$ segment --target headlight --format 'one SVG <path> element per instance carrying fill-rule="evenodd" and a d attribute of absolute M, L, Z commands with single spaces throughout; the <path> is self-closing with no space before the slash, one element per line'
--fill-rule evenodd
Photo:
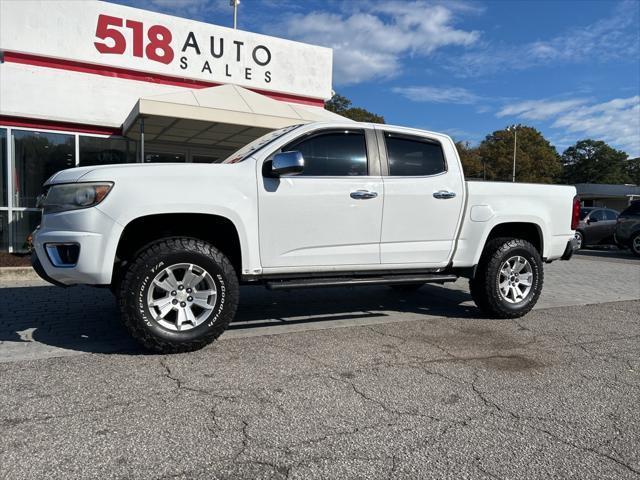
<path fill-rule="evenodd" d="M 51 186 L 46 194 L 40 203 L 45 214 L 92 207 L 100 203 L 108 194 L 113 187 L 113 183 L 104 182 L 95 183 L 60 184 Z"/>

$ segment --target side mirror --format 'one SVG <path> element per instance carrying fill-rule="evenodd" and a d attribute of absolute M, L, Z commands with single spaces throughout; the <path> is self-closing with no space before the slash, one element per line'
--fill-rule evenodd
<path fill-rule="evenodd" d="M 295 175 L 302 173 L 304 169 L 304 159 L 302 153 L 298 151 L 290 151 L 286 152 L 277 153 L 273 158 L 272 162 L 271 173 L 276 176 Z"/>

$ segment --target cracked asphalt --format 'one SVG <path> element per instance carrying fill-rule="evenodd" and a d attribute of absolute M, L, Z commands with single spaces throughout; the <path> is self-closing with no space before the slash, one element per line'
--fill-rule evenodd
<path fill-rule="evenodd" d="M 200 352 L 167 356 L 148 355 L 135 350 L 118 353 L 95 353 L 0 364 L 0 479 L 62 478 L 227 479 L 489 478 L 496 479 L 551 478 L 606 479 L 640 478 L 640 300 L 538 310 L 516 321 L 481 319 L 474 309 L 455 307 L 445 314 L 433 312 L 400 322 L 237 338 L 229 337 Z M 417 302 L 411 294 L 405 301 Z"/>
<path fill-rule="evenodd" d="M 471 302 L 465 282 L 425 286 L 413 294 L 399 294 L 385 287 L 277 292 L 243 286 L 237 319 L 217 343 L 199 352 L 169 356 L 146 355 L 130 339 L 120 324 L 114 302 L 108 291 L 83 287 L 60 289 L 41 283 L 0 285 L 0 480 L 41 478 L 204 479 L 352 479 L 481 478 L 502 479 L 553 478 L 600 479 L 640 478 L 640 261 L 621 251 L 582 251 L 570 262 L 557 262 L 545 267 L 545 287 L 537 308 L 521 320 L 503 321 L 484 319 Z"/>

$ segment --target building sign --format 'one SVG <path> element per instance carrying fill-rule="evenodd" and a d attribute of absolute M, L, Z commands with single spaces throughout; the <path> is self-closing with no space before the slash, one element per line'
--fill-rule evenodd
<path fill-rule="evenodd" d="M 330 49 L 232 29 L 99 1 L 51 0 L 24 0 L 12 2 L 0 1 L 0 51 L 19 53 L 92 64 L 209 82 L 238 84 L 245 87 L 327 100 L 331 95 L 332 53 Z"/>

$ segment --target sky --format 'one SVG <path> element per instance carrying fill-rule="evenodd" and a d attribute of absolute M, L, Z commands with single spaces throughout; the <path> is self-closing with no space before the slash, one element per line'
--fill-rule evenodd
<path fill-rule="evenodd" d="M 470 1 L 460 0 L 240 0 L 237 28 L 329 47 L 334 50 L 333 89 L 352 100 L 354 104 L 384 116 L 388 123 L 448 133 L 455 139 L 477 144 L 488 134 L 512 124 L 520 124 L 537 127 L 560 153 L 577 141 L 588 138 L 602 140 L 634 157 L 640 156 L 640 0 L 535 0 Z M 123 4 L 225 26 L 232 26 L 232 10 L 228 0 L 115 0 Z"/>

